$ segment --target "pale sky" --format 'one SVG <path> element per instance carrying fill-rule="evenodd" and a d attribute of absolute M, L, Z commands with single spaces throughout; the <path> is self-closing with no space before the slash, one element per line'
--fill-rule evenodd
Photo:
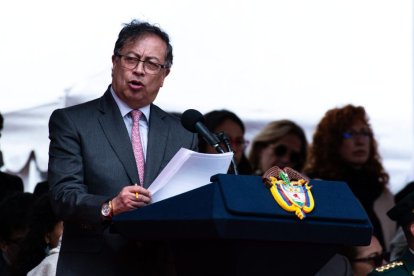
<path fill-rule="evenodd" d="M 395 190 L 403 184 L 405 176 L 411 165 L 407 163 L 413 151 L 413 109 L 412 88 L 413 10 L 412 1 L 378 0 L 320 0 L 196 1 L 172 0 L 132 1 L 127 0 L 109 1 L 86 1 L 18 0 L 0 2 L 0 73 L 2 84 L 0 95 L 0 109 L 2 113 L 36 106 L 63 96 L 67 89 L 71 93 L 84 93 L 81 88 L 90 87 L 91 97 L 101 96 L 110 81 L 111 57 L 114 44 L 121 25 L 136 17 L 157 24 L 170 34 L 174 51 L 174 65 L 156 101 L 164 109 L 181 112 L 191 107 L 204 112 L 217 108 L 228 108 L 247 120 L 271 120 L 290 118 L 301 124 L 314 126 L 328 109 L 350 103 L 365 106 L 371 118 L 387 168 L 392 171 Z"/>

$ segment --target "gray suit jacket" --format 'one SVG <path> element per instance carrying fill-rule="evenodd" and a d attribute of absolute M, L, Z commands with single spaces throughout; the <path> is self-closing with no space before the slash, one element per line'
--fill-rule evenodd
<path fill-rule="evenodd" d="M 143 255 L 142 250 L 133 243 L 114 233 L 109 233 L 107 225 L 102 221 L 100 210 L 103 203 L 117 195 L 124 186 L 139 182 L 138 173 L 129 136 L 120 112 L 108 88 L 101 98 L 75 106 L 54 111 L 49 122 L 49 135 L 50 141 L 48 178 L 52 195 L 52 205 L 56 213 L 65 220 L 65 226 L 57 273 L 64 275 L 116 275 L 129 274 L 132 270 L 136 271 L 137 259 L 141 261 L 148 257 Z M 181 147 L 197 150 L 197 137 L 183 128 L 178 118 L 170 115 L 154 105 L 151 105 L 144 187 L 148 187 L 156 177 Z"/>

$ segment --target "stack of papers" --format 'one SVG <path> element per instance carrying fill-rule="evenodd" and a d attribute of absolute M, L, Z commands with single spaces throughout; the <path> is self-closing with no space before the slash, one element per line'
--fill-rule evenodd
<path fill-rule="evenodd" d="M 233 156 L 233 152 L 218 154 L 209 154 L 196 152 L 183 148 L 181 148 L 154 181 L 148 189 L 152 195 L 152 203 L 192 190 L 211 183 L 210 180 L 211 176 L 221 173 L 226 174 Z"/>

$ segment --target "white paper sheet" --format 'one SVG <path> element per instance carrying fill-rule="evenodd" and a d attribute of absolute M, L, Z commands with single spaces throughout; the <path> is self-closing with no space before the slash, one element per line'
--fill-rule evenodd
<path fill-rule="evenodd" d="M 192 190 L 210 183 L 210 177 L 219 173 L 227 173 L 233 154 L 232 152 L 220 154 L 209 154 L 196 152 L 183 148 L 181 148 L 171 160 L 150 186 L 148 189 L 152 195 L 152 203 Z"/>

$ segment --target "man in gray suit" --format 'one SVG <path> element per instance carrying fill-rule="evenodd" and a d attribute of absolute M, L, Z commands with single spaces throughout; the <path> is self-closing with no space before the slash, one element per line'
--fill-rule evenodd
<path fill-rule="evenodd" d="M 50 143 L 49 156 L 49 180 L 52 197 L 52 205 L 56 213 L 64 219 L 65 227 L 56 275 L 128 275 L 132 273 L 144 275 L 165 275 L 163 250 L 144 243 L 137 243 L 127 240 L 118 234 L 108 231 L 112 216 L 145 206 L 151 201 L 151 195 L 147 189 L 156 177 L 181 147 L 196 150 L 198 142 L 196 136 L 183 128 L 178 118 L 163 111 L 153 103 L 169 72 L 173 61 L 172 48 L 167 34 L 156 26 L 134 20 L 122 29 L 115 44 L 112 60 L 112 83 L 101 98 L 75 106 L 54 111 L 49 122 Z M 144 170 L 140 171 L 140 162 L 133 150 L 135 143 L 130 140 L 139 123 L 138 134 L 143 154 Z M 142 115 L 134 124 L 131 113 L 138 109 Z"/>

